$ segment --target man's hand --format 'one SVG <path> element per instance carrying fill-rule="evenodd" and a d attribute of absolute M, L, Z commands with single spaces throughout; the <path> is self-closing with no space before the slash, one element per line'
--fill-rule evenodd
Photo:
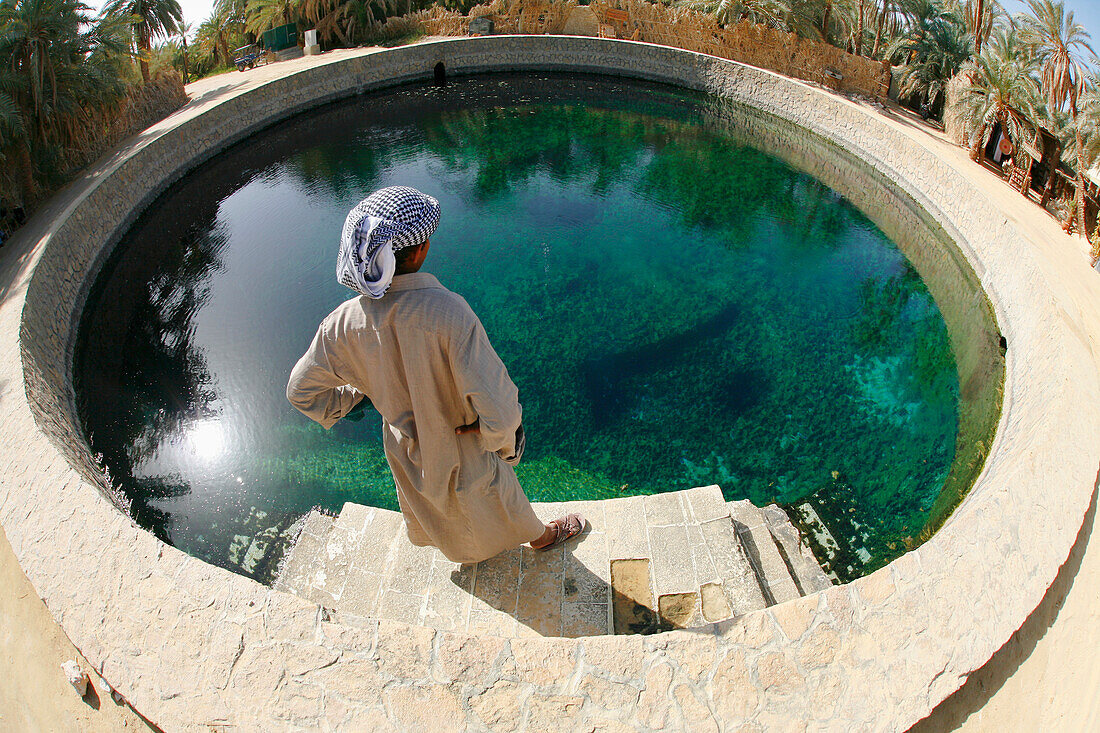
<path fill-rule="evenodd" d="M 464 435 L 469 433 L 480 434 L 480 422 L 478 417 L 472 423 L 460 426 L 455 429 L 455 435 Z"/>

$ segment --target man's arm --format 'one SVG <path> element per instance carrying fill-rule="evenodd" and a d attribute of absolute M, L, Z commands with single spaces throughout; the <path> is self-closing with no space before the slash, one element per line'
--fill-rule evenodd
<path fill-rule="evenodd" d="M 505 366 L 492 347 L 480 322 L 474 317 L 472 326 L 464 337 L 453 343 L 450 354 L 452 372 L 459 393 L 466 404 L 477 416 L 472 424 L 455 429 L 458 434 L 473 432 L 479 435 L 482 445 L 487 452 L 495 452 L 512 465 L 519 462 L 525 443 L 522 427 L 522 411 L 518 399 L 518 391 L 508 374 Z"/>
<path fill-rule="evenodd" d="M 337 374 L 328 346 L 326 332 L 326 322 L 322 322 L 308 350 L 298 361 L 292 370 L 287 388 L 287 399 L 301 412 L 327 429 L 331 428 L 340 418 L 346 415 L 363 399 L 365 395 L 349 385 Z"/>

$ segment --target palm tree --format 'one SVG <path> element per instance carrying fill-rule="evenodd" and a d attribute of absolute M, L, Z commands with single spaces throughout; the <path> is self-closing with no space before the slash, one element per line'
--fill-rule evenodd
<path fill-rule="evenodd" d="M 1066 12 L 1061 0 L 1028 0 L 1030 14 L 1022 17 L 1021 38 L 1033 48 L 1040 65 L 1040 83 L 1042 91 L 1051 109 L 1062 110 L 1068 103 L 1073 125 L 1077 160 L 1075 205 L 1077 216 L 1077 227 L 1082 236 L 1087 236 L 1084 207 L 1085 169 L 1083 134 L 1079 122 L 1078 100 L 1084 90 L 1085 74 L 1082 55 L 1085 50 L 1096 56 L 1089 43 L 1090 35 L 1075 19 L 1072 11 Z"/>
<path fill-rule="evenodd" d="M 892 33 L 896 30 L 899 20 L 903 17 L 902 10 L 897 0 L 881 0 L 881 6 L 876 8 L 877 21 L 871 57 L 878 59 L 884 31 Z"/>
<path fill-rule="evenodd" d="M 133 26 L 133 38 L 134 46 L 139 54 L 139 63 L 143 82 L 149 83 L 148 56 L 155 38 L 175 34 L 179 25 L 182 21 L 182 11 L 178 0 L 111 0 L 103 8 L 103 14 L 119 17 L 131 17 L 135 19 Z"/>
<path fill-rule="evenodd" d="M 782 30 L 790 30 L 785 18 L 790 12 L 789 4 L 780 0 L 689 0 L 681 5 L 694 10 L 714 14 L 717 21 L 725 26 L 744 20 Z"/>
<path fill-rule="evenodd" d="M 77 0 L 8 0 L 0 5 L 0 152 L 7 160 L 1 177 L 20 190 L 23 201 L 33 200 L 42 189 L 59 180 L 101 134 L 109 110 L 126 89 L 117 60 L 128 56 L 129 21 L 116 18 L 91 18 L 88 7 Z"/>
<path fill-rule="evenodd" d="M 964 0 L 960 9 L 969 31 L 974 39 L 974 55 L 980 55 L 983 47 L 990 37 L 995 26 L 1006 22 L 1011 24 L 1011 20 L 997 0 Z"/>
<path fill-rule="evenodd" d="M 299 1 L 295 0 L 248 0 L 246 7 L 246 30 L 257 35 L 272 28 L 295 22 L 297 18 Z"/>
<path fill-rule="evenodd" d="M 1033 48 L 1022 42 L 1019 30 L 1009 17 L 1008 22 L 996 25 L 987 40 L 983 52 L 992 58 L 1008 61 L 1014 60 L 1022 66 L 1029 69 L 1034 69 L 1038 66 Z"/>
<path fill-rule="evenodd" d="M 1065 151 L 1068 157 L 1075 159 L 1080 156 L 1084 159 L 1086 165 L 1090 168 L 1100 160 L 1100 78 L 1097 71 L 1091 71 L 1086 79 L 1084 92 L 1078 99 L 1078 116 L 1081 133 L 1080 151 L 1075 134 L 1071 136 Z M 1100 242 L 1100 231 L 1094 237 Z"/>
<path fill-rule="evenodd" d="M 329 38 L 335 35 L 344 46 L 350 46 L 361 40 L 366 31 L 397 11 L 398 0 L 302 0 L 301 11 L 306 18 L 313 22 L 324 37 Z M 406 8 L 411 5 L 406 1 Z"/>
<path fill-rule="evenodd" d="M 183 72 L 183 76 L 184 84 L 187 84 L 189 80 L 188 55 L 188 46 L 187 37 L 192 30 L 193 24 L 181 20 L 178 26 L 177 31 L 181 39 L 182 48 Z"/>
<path fill-rule="evenodd" d="M 1036 85 L 1026 58 L 1022 64 L 1018 59 L 993 54 L 988 47 L 986 52 L 964 64 L 962 71 L 970 78 L 971 84 L 962 90 L 960 100 L 960 119 L 969 136 L 971 160 L 979 160 L 985 138 L 995 123 L 999 123 L 1013 141 L 1019 141 L 1025 128 L 1038 135 L 1034 122 L 1038 117 L 1035 102 L 1037 95 Z"/>
<path fill-rule="evenodd" d="M 899 91 L 902 97 L 920 100 L 922 113 L 933 109 L 944 92 L 947 83 L 959 70 L 962 65 L 971 56 L 971 48 L 966 29 L 961 19 L 949 12 L 945 12 L 929 20 L 925 20 L 908 35 L 897 40 L 887 51 L 888 57 L 903 53 L 909 60 L 902 70 Z"/>
<path fill-rule="evenodd" d="M 6 65 L 0 68 L 0 162 L 6 162 L 5 150 L 25 150 L 27 130 L 24 112 L 14 98 L 6 91 L 18 86 L 14 73 Z M 4 173 L 8 174 L 16 170 L 18 164 L 12 163 L 3 165 Z M 33 185 L 33 178 L 29 182 L 25 177 L 20 182 L 25 189 Z M 28 165 L 24 170 L 28 174 L 30 170 Z M 8 185 L 15 185 L 16 181 L 11 181 Z"/>

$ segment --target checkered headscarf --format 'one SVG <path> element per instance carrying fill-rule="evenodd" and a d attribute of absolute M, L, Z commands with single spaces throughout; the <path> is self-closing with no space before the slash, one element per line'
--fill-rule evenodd
<path fill-rule="evenodd" d="M 342 232 L 337 265 L 337 277 L 340 283 L 362 294 L 375 299 L 381 298 L 389 288 L 396 266 L 394 251 L 423 243 L 436 230 L 440 217 L 440 206 L 436 199 L 408 186 L 394 186 L 377 190 L 353 208 L 347 217 Z"/>

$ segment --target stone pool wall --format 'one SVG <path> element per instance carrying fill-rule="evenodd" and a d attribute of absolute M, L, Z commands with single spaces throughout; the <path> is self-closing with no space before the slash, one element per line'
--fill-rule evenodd
<path fill-rule="evenodd" d="M 712 55 L 822 84 L 831 88 L 875 98 L 885 98 L 890 86 L 890 66 L 872 58 L 856 55 L 830 44 L 746 20 L 724 25 L 719 23 L 714 14 L 642 0 L 595 1 L 586 6 L 578 6 L 574 0 L 547 0 L 543 2 L 510 5 L 502 0 L 493 0 L 470 9 L 466 15 L 438 6 L 390 20 L 381 32 L 384 37 L 397 37 L 417 28 L 432 36 L 465 36 L 469 34 L 471 20 L 482 17 L 493 19 L 495 34 L 569 34 L 578 29 L 581 35 L 598 35 L 599 26 L 612 29 L 620 37 Z M 609 17 L 609 11 L 625 18 Z"/>
<path fill-rule="evenodd" d="M 842 97 L 734 62 L 654 45 L 584 38 L 523 36 L 448 40 L 317 63 L 243 94 L 205 100 L 143 133 L 76 186 L 78 192 L 37 242 L 16 239 L 3 257 L 0 312 L 0 521 L 25 572 L 74 644 L 139 711 L 167 730 L 245 729 L 544 729 L 777 728 L 904 729 L 923 716 L 993 654 L 1034 609 L 1070 552 L 1097 479 L 1100 386 L 1077 305 L 1061 295 L 1036 253 L 980 191 L 914 141 Z M 1008 344 L 1002 416 L 986 467 L 967 499 L 930 541 L 874 574 L 849 584 L 698 630 L 620 637 L 506 639 L 447 632 L 340 615 L 191 558 L 136 527 L 109 499 L 77 425 L 71 376 L 72 346 L 85 295 L 103 259 L 143 206 L 194 165 L 269 123 L 326 101 L 407 80 L 428 79 L 441 61 L 450 73 L 536 69 L 614 73 L 707 90 L 792 122 L 844 149 L 893 182 L 953 235 L 988 295 Z"/>
<path fill-rule="evenodd" d="M 921 543 L 939 528 L 973 484 L 982 469 L 995 434 L 1000 411 L 1004 371 L 999 332 L 991 306 L 973 269 L 952 242 L 962 238 L 947 219 L 941 225 L 926 207 L 919 203 L 870 165 L 803 128 L 742 104 L 718 103 L 710 116 L 721 133 L 754 145 L 818 179 L 861 209 L 899 248 L 916 269 L 938 305 L 948 331 L 957 368 L 960 397 L 955 455 L 943 487 L 929 513 L 925 529 L 914 533 L 913 544 Z"/>

